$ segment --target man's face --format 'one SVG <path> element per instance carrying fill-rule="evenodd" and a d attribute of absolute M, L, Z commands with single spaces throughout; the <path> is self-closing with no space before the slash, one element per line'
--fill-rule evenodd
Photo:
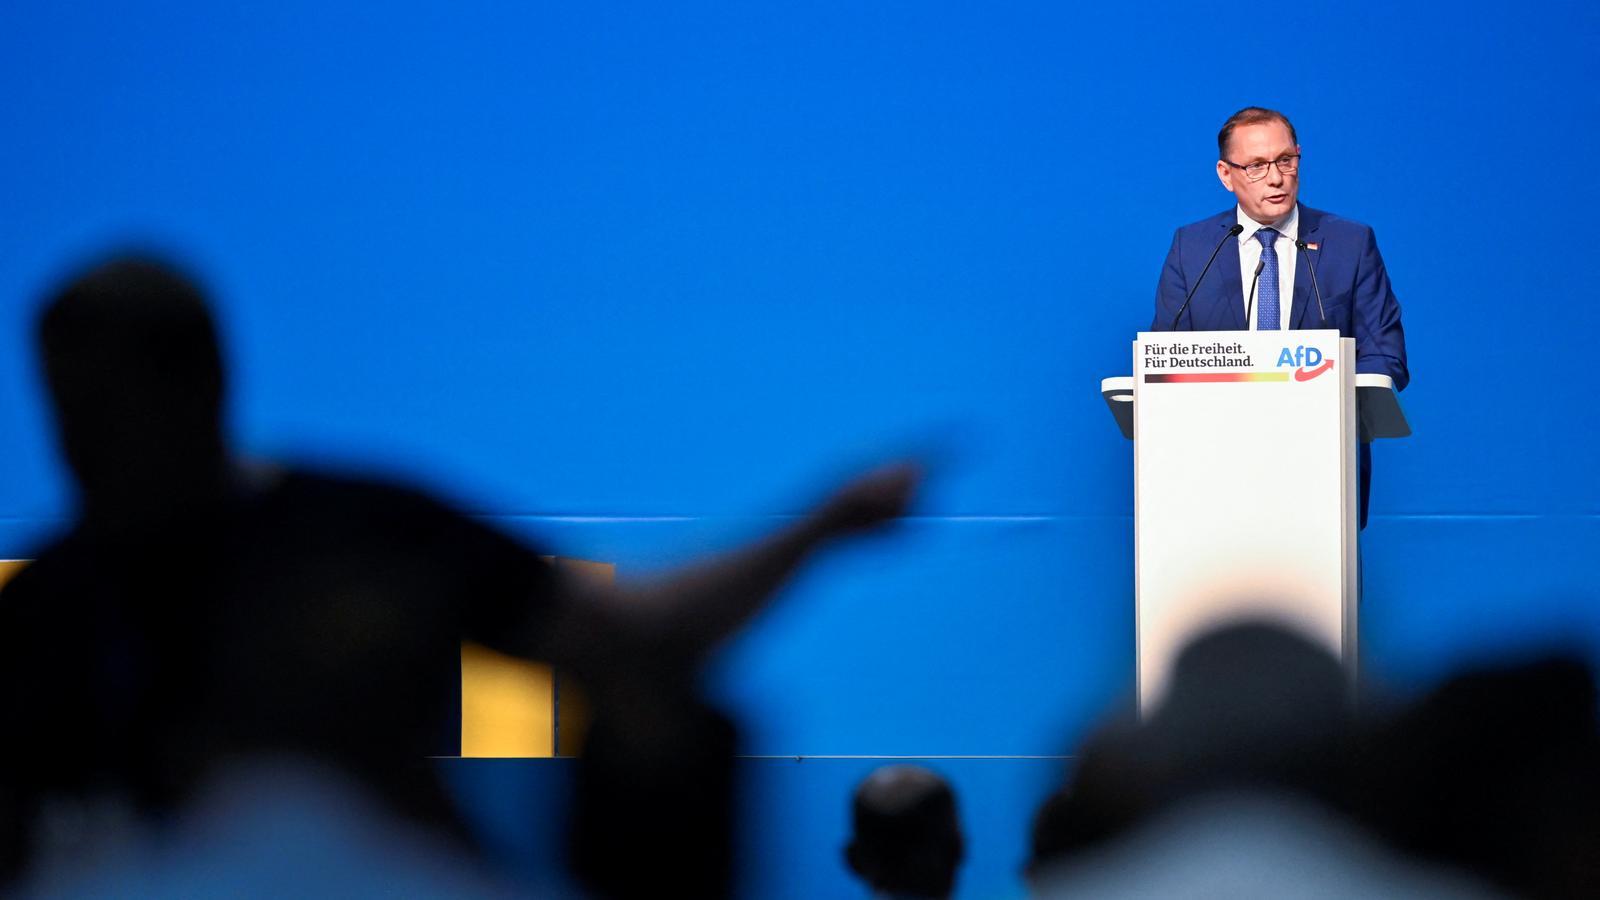
<path fill-rule="evenodd" d="M 1296 202 L 1298 191 L 1298 174 L 1284 175 L 1276 165 L 1268 165 L 1264 179 L 1251 183 L 1243 170 L 1227 165 L 1228 161 L 1241 166 L 1270 161 L 1300 152 L 1286 127 L 1280 120 L 1239 126 L 1231 133 L 1226 160 L 1217 162 L 1217 174 L 1225 187 L 1236 195 L 1240 206 L 1249 217 L 1262 224 L 1273 224 L 1289 214 Z"/>

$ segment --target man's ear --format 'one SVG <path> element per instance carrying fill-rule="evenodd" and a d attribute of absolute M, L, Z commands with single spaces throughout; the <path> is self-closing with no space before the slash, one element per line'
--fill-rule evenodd
<path fill-rule="evenodd" d="M 1232 181 L 1234 172 L 1229 165 L 1224 161 L 1219 159 L 1216 164 L 1216 172 L 1219 179 L 1225 188 L 1230 192 L 1234 192 L 1235 188 Z"/>

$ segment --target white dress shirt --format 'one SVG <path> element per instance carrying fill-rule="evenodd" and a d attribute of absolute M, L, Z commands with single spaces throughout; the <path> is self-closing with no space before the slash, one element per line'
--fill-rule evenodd
<path fill-rule="evenodd" d="M 1274 245 L 1279 263 L 1280 313 L 1279 320 L 1280 329 L 1287 329 L 1291 321 L 1297 253 L 1295 243 L 1298 238 L 1298 203 L 1289 214 L 1277 223 L 1268 225 L 1256 222 L 1240 208 L 1237 212 L 1237 221 L 1245 230 L 1238 235 L 1242 285 L 1242 301 L 1248 311 L 1247 329 L 1259 330 L 1257 325 L 1260 302 L 1259 295 L 1252 304 L 1249 294 L 1256 266 L 1261 257 L 1262 245 L 1255 235 L 1262 227 L 1272 227 L 1281 235 Z"/>

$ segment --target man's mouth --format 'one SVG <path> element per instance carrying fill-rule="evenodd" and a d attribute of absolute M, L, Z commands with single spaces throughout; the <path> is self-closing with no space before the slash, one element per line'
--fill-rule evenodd
<path fill-rule="evenodd" d="M 1287 199 L 1287 193 L 1278 193 L 1269 195 L 1264 198 L 1265 202 L 1273 204 L 1281 203 Z"/>

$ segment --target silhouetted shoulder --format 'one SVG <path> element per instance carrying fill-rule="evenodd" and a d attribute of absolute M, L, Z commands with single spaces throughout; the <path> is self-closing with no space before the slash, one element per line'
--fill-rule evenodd
<path fill-rule="evenodd" d="M 404 606 L 408 597 L 446 603 L 462 636 L 495 646 L 509 630 L 523 631 L 551 612 L 565 594 L 555 570 L 539 550 L 461 512 L 423 491 L 382 481 L 292 468 L 255 492 L 241 519 L 242 539 L 255 546 L 245 552 L 257 557 L 268 547 L 288 558 L 319 565 L 319 571 L 347 570 L 385 582 L 391 601 Z"/>

